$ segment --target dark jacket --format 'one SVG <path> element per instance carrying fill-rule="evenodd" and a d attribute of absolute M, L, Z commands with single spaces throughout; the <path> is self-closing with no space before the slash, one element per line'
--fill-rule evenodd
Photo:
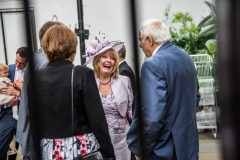
<path fill-rule="evenodd" d="M 56 61 L 52 61 L 45 67 L 35 72 L 35 78 L 34 85 L 31 84 L 34 81 L 30 80 L 30 85 L 35 87 L 34 95 L 35 101 L 35 105 L 29 105 L 31 130 L 33 131 L 33 136 L 38 139 L 37 144 L 43 138 L 64 138 L 73 136 L 72 131 L 71 90 L 71 73 L 74 65 L 69 61 L 64 60 L 60 60 Z M 81 66 L 76 66 L 74 72 L 73 84 L 74 104 L 74 114 L 73 131 L 74 135 L 89 133 L 94 133 L 101 148 L 107 157 L 114 158 L 114 152 L 110 137 L 108 132 L 108 128 L 102 105 L 96 83 L 93 71 L 87 67 Z M 28 93 L 31 98 L 33 94 Z M 31 92 L 29 88 L 27 92 Z"/>
<path fill-rule="evenodd" d="M 125 60 L 124 62 L 122 62 L 119 66 L 119 74 L 122 75 L 129 77 L 129 78 L 131 82 L 131 86 L 133 91 L 133 95 L 135 95 L 136 91 L 136 85 L 135 76 L 132 69 L 131 68 L 127 63 Z"/>

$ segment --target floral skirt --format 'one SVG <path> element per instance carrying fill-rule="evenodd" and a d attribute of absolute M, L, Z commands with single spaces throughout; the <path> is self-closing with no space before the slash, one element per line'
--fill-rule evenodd
<path fill-rule="evenodd" d="M 100 147 L 93 133 L 87 133 L 89 134 L 85 134 L 72 137 L 56 139 L 47 139 L 45 138 L 41 140 L 42 160 L 72 160 L 76 157 L 81 157 L 87 154 L 95 151 L 99 149 Z"/>

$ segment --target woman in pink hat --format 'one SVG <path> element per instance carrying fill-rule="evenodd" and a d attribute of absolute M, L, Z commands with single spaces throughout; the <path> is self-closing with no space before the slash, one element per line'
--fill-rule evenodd
<path fill-rule="evenodd" d="M 128 77 L 119 75 L 118 70 L 118 66 L 117 51 L 122 48 L 124 42 L 116 41 L 109 41 L 101 42 L 97 36 L 91 43 L 91 45 L 87 48 L 85 57 L 89 57 L 89 60 L 85 64 L 92 62 L 94 68 L 94 72 L 99 92 L 108 125 L 108 129 L 114 149 L 115 155 L 117 160 L 131 160 L 131 155 L 126 142 L 126 136 L 129 126 L 127 119 L 127 114 L 131 119 L 132 115 L 132 109 L 133 95 L 130 81 Z"/>

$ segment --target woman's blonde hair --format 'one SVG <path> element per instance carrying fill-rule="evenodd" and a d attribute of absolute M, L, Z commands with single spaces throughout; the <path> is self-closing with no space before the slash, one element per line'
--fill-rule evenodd
<path fill-rule="evenodd" d="M 68 59 L 71 55 L 76 54 L 77 38 L 75 33 L 65 25 L 54 25 L 46 31 L 41 42 L 41 44 L 45 54 L 46 54 L 49 61 L 54 60 L 63 60 Z"/>
<path fill-rule="evenodd" d="M 2 63 L 0 63 L 0 71 L 6 70 L 10 69 L 9 68 L 6 64 Z"/>
<path fill-rule="evenodd" d="M 118 58 L 117 53 L 114 49 L 110 48 L 112 49 L 109 49 L 105 51 L 102 53 L 101 53 L 94 57 L 92 64 L 94 68 L 94 73 L 99 79 L 100 72 L 99 67 L 99 63 L 100 59 L 106 52 L 111 51 L 111 52 L 113 55 L 115 62 L 114 67 L 113 65 L 113 69 L 111 73 L 111 77 L 114 78 L 118 78 L 119 71 L 118 66 Z"/>

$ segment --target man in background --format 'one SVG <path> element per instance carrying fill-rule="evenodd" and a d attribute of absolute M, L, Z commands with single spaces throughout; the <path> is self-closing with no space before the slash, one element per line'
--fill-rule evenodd
<path fill-rule="evenodd" d="M 133 91 L 133 95 L 135 95 L 136 91 L 135 76 L 133 71 L 129 65 L 127 63 L 125 59 L 126 55 L 126 49 L 124 44 L 123 46 L 118 52 L 119 68 L 119 74 L 122 75 L 129 77 L 129 78 L 131 82 L 131 86 Z"/>
<path fill-rule="evenodd" d="M 119 68 L 119 74 L 122 75 L 129 77 L 131 84 L 131 85 L 133 92 L 134 98 L 135 96 L 136 90 L 135 77 L 134 73 L 130 66 L 127 63 L 125 59 L 126 55 L 126 49 L 124 44 L 123 46 L 118 52 Z M 136 160 L 135 156 L 131 151 L 131 160 Z M 135 99 L 133 102 L 132 108 L 132 112 L 134 112 Z M 132 121 L 128 116 L 127 118 L 130 125 L 131 125 Z"/>
<path fill-rule="evenodd" d="M 2 160 L 6 160 L 7 156 L 7 152 L 9 148 L 9 146 L 13 138 L 16 133 L 17 126 L 17 122 L 13 117 L 12 109 L 11 106 L 20 104 L 19 103 L 19 101 L 20 91 L 16 90 L 14 87 L 10 86 L 11 87 L 6 87 L 2 89 L 2 94 L 14 95 L 16 96 L 11 102 L 5 105 L 0 107 L 2 107 L 2 111 L 0 113 L 0 159 Z M 25 68 L 28 62 L 28 58 L 30 53 L 28 48 L 26 47 L 21 47 L 16 51 L 16 55 L 15 64 L 13 64 L 9 65 L 9 74 L 8 78 L 10 79 L 12 83 L 16 81 L 16 80 L 23 81 L 24 71 L 25 73 Z M 9 160 L 15 160 L 17 155 L 18 154 L 14 154 L 14 155 L 9 156 Z M 18 150 L 18 143 L 16 143 L 16 147 Z"/>
<path fill-rule="evenodd" d="M 35 155 L 32 137 L 32 135 L 30 131 L 30 127 L 28 111 L 28 105 L 27 88 L 29 81 L 30 72 L 29 65 L 26 68 L 26 72 L 24 76 L 24 83 L 20 99 L 21 99 L 21 101 L 19 109 L 19 116 L 17 128 L 17 132 L 16 141 L 20 143 L 21 147 L 21 152 L 23 156 L 23 160 L 27 160 L 36 158 Z M 40 48 L 33 56 L 33 64 L 34 70 L 37 70 L 47 65 L 48 60 L 47 60 L 46 56 L 43 52 L 42 48 Z M 46 31 L 54 25 L 59 25 L 63 23 L 52 21 L 48 21 L 40 28 L 39 33 L 39 39 L 40 43 Z"/>

